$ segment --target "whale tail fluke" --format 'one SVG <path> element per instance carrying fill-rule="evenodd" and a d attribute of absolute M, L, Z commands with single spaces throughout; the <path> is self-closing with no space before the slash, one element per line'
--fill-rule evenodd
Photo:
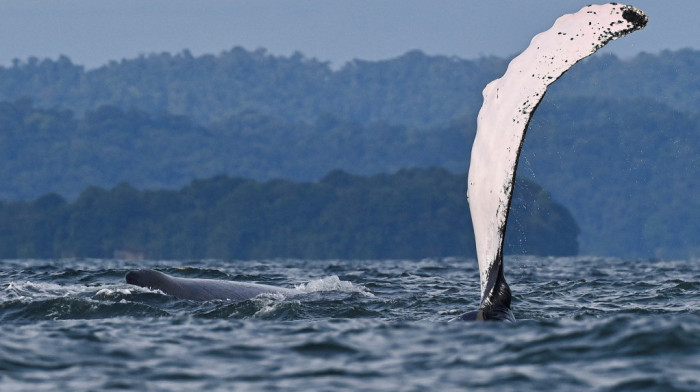
<path fill-rule="evenodd" d="M 579 12 L 559 17 L 550 29 L 534 37 L 527 49 L 513 59 L 502 77 L 489 83 L 483 91 L 483 104 L 477 117 L 477 130 L 472 150 L 468 179 L 468 197 L 474 232 L 480 274 L 481 302 L 479 310 L 461 315 L 458 320 L 514 320 L 510 307 L 510 290 L 503 276 L 503 246 L 518 162 L 529 122 L 551 83 L 555 82 L 560 76 L 580 60 L 592 54 L 612 40 L 619 38 L 644 27 L 649 19 L 642 11 L 627 5 L 611 3 L 603 5 L 593 5 L 582 8 Z"/>

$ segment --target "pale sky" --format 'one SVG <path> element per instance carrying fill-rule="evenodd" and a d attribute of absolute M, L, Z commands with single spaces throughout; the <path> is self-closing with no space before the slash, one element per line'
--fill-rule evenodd
<path fill-rule="evenodd" d="M 188 48 L 194 55 L 216 54 L 238 45 L 250 50 L 263 47 L 275 55 L 289 55 L 296 51 L 338 67 L 351 59 L 376 60 L 393 58 L 415 48 L 432 55 L 438 54 L 471 59 L 486 55 L 509 56 L 522 52 L 534 35 L 549 28 L 558 16 L 577 11 L 591 0 L 496 0 L 480 1 L 458 0 L 108 0 L 0 0 L 0 65 L 10 65 L 13 59 L 25 60 L 31 56 L 56 59 L 62 53 L 78 64 L 93 68 L 114 60 L 167 51 L 174 54 Z M 651 20 L 645 29 L 610 45 L 603 50 L 628 58 L 642 51 L 653 53 L 666 49 L 700 48 L 700 0 L 632 0 L 631 4 L 645 11 Z"/>

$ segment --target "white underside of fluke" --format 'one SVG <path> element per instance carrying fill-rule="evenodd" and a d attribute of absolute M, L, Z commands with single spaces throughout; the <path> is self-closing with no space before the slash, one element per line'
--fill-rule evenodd
<path fill-rule="evenodd" d="M 511 61 L 504 75 L 488 84 L 483 91 L 484 101 L 478 116 L 477 131 L 472 150 L 468 181 L 468 197 L 475 235 L 480 278 L 482 302 L 490 289 L 489 278 L 494 279 L 498 269 L 493 267 L 502 261 L 502 253 L 505 230 L 518 160 L 528 123 L 548 87 L 577 62 L 595 52 L 610 41 L 644 27 L 648 18 L 644 13 L 630 5 L 612 4 L 588 6 L 573 14 L 565 15 L 557 19 L 552 28 L 535 36 L 527 49 Z"/>

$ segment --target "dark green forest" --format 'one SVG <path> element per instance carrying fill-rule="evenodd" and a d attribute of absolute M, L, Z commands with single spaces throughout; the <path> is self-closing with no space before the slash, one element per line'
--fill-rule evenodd
<path fill-rule="evenodd" d="M 0 206 L 0 258 L 111 257 L 143 257 L 153 259 L 186 259 L 209 258 L 239 259 L 284 257 L 307 258 L 416 258 L 446 256 L 475 256 L 474 238 L 465 197 L 466 188 L 465 175 L 453 175 L 442 168 L 402 170 L 395 174 L 360 177 L 335 170 L 316 183 L 297 183 L 286 180 L 258 181 L 220 176 L 205 180 L 197 180 L 179 190 L 140 191 L 127 184 L 121 184 L 109 190 L 93 187 L 84 190 L 74 202 L 68 202 L 59 195 L 49 194 L 30 202 L 3 202 Z M 568 211 L 535 183 L 525 180 L 516 184 L 506 248 L 507 253 L 554 255 L 572 255 L 578 252 L 577 236 L 579 229 Z"/>
<path fill-rule="evenodd" d="M 123 182 L 148 192 L 163 188 L 171 193 L 197 179 L 211 178 L 221 174 L 264 181 L 276 178 L 314 183 L 336 168 L 354 175 L 368 176 L 416 167 L 442 167 L 453 173 L 466 173 L 483 86 L 504 71 L 509 59 L 487 58 L 472 60 L 425 55 L 417 50 L 392 60 L 372 62 L 354 61 L 335 71 L 329 65 L 299 54 L 287 57 L 236 48 L 218 55 L 156 54 L 112 63 L 89 71 L 63 57 L 56 60 L 31 58 L 0 69 L 0 119 L 0 200 L 33 200 L 53 191 L 69 201 L 80 199 L 88 186 L 110 188 Z M 578 64 L 551 88 L 530 124 L 517 177 L 536 181 L 572 212 L 581 229 L 579 240 L 581 253 L 629 257 L 697 257 L 700 252 L 700 200 L 697 196 L 700 90 L 700 51 L 682 50 L 620 59 L 611 55 L 596 55 Z M 10 228 L 15 222 L 0 222 Z"/>

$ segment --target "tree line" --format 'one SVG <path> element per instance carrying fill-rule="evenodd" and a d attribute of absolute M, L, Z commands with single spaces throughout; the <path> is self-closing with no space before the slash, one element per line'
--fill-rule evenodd
<path fill-rule="evenodd" d="M 0 258 L 123 257 L 140 257 L 152 259 L 199 259 L 203 258 L 250 259 L 285 257 L 318 259 L 333 258 L 415 258 L 449 256 L 475 257 L 474 239 L 466 198 L 466 174 L 455 175 L 439 168 L 402 170 L 392 175 L 383 174 L 368 177 L 354 176 L 342 171 L 332 171 L 317 182 L 298 183 L 287 180 L 259 181 L 221 176 L 195 181 L 180 190 L 139 190 L 127 184 L 121 184 L 111 189 L 92 187 L 85 189 L 75 201 L 69 202 L 57 194 L 47 194 L 33 201 L 0 202 Z M 552 200 L 550 195 L 533 181 L 517 181 L 506 243 L 506 253 L 549 255 L 572 255 L 578 252 L 578 227 L 566 208 Z"/>
<path fill-rule="evenodd" d="M 481 104 L 481 91 L 487 83 L 503 74 L 510 59 L 491 57 L 470 60 L 444 56 L 429 56 L 419 51 L 412 51 L 393 59 L 378 61 L 355 60 L 334 71 L 327 63 L 296 53 L 291 56 L 274 56 L 261 49 L 250 51 L 237 47 L 215 55 L 194 56 L 189 52 L 151 54 L 109 63 L 99 68 L 87 70 L 64 55 L 55 60 L 31 58 L 25 61 L 16 60 L 12 66 L 0 68 L 0 100 L 11 101 L 27 97 L 42 108 L 63 107 L 79 113 L 105 105 L 111 105 L 127 110 L 135 106 L 149 113 L 167 112 L 189 117 L 199 124 L 207 124 L 247 110 L 253 110 L 286 121 L 313 121 L 323 113 L 362 123 L 378 121 L 420 127 L 441 126 L 459 118 L 474 118 Z M 580 96 L 613 98 L 622 95 L 633 97 L 651 97 L 681 111 L 695 111 L 700 105 L 700 84 L 696 71 L 700 66 L 700 51 L 688 50 L 644 54 L 628 59 L 620 59 L 613 55 L 596 55 L 573 68 L 554 86 L 548 95 L 553 97 Z"/>

